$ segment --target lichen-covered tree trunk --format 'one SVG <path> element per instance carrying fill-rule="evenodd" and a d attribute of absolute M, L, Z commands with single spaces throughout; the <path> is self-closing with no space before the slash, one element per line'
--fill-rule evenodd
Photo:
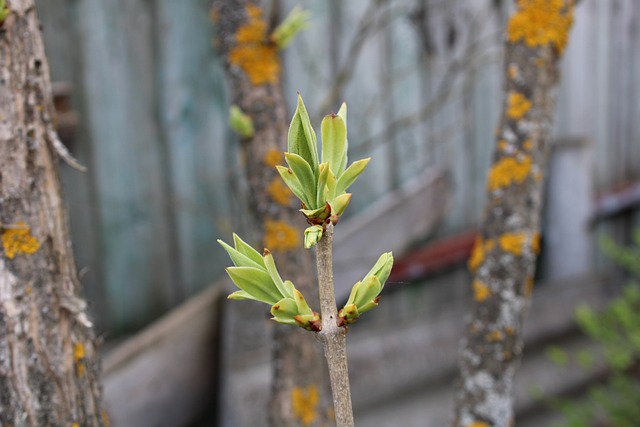
<path fill-rule="evenodd" d="M 506 92 L 502 116 L 496 132 L 496 147 L 487 182 L 487 198 L 481 230 L 469 263 L 473 276 L 472 288 L 474 296 L 470 316 L 460 350 L 461 381 L 457 394 L 454 426 L 459 427 L 508 427 L 514 425 L 514 377 L 523 349 L 522 328 L 532 289 L 536 258 L 539 250 L 539 226 L 544 174 L 546 167 L 546 151 L 552 126 L 555 92 L 559 79 L 558 62 L 567 43 L 573 15 L 573 0 L 517 0 L 517 9 L 507 25 L 505 58 Z"/>
<path fill-rule="evenodd" d="M 10 11 L 0 28 L 0 354 L 0 426 L 105 426 L 108 422 L 101 403 L 100 368 L 94 333 L 85 313 L 85 302 L 79 297 L 80 287 L 73 256 L 62 198 L 54 144 L 59 143 L 53 127 L 51 93 L 48 68 L 33 0 L 11 0 L 6 3 Z"/>
<path fill-rule="evenodd" d="M 242 157 L 250 189 L 252 220 L 261 230 L 262 244 L 274 253 L 282 277 L 293 281 L 311 304 L 318 299 L 318 290 L 314 279 L 312 253 L 302 247 L 302 218 L 291 194 L 273 166 L 285 163 L 283 154 L 287 146 L 288 120 L 280 81 L 281 65 L 276 46 L 269 39 L 269 29 L 259 2 L 238 0 L 214 0 L 212 15 L 217 28 L 217 44 L 224 60 L 233 103 L 252 119 L 255 132 L 252 137 L 241 139 Z M 275 427 L 312 426 L 327 426 L 331 417 L 331 398 L 322 349 L 314 335 L 297 328 L 279 325 L 274 328 L 274 359 L 272 392 L 269 414 L 270 424 Z"/>

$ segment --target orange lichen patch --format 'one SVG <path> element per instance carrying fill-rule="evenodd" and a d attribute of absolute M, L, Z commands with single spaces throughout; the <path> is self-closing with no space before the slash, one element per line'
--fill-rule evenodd
<path fill-rule="evenodd" d="M 540 253 L 540 248 L 541 250 L 540 244 L 541 240 L 541 236 L 539 232 L 535 232 L 537 233 L 534 233 L 531 239 L 531 248 L 532 250 L 536 255 Z"/>
<path fill-rule="evenodd" d="M 521 92 L 510 91 L 508 99 L 507 116 L 512 119 L 518 120 L 522 118 L 530 109 L 532 104 Z"/>
<path fill-rule="evenodd" d="M 528 277 L 525 283 L 524 294 L 526 297 L 530 297 L 533 291 L 534 287 L 534 278 L 535 277 L 532 276 Z"/>
<path fill-rule="evenodd" d="M 254 4 L 249 4 L 246 6 L 246 10 L 251 19 L 260 19 L 262 15 L 262 9 L 258 6 Z"/>
<path fill-rule="evenodd" d="M 481 236 L 478 236 L 472 250 L 470 258 L 468 262 L 468 267 L 471 272 L 475 272 L 482 263 L 485 257 L 485 253 L 490 251 L 495 247 L 495 242 L 491 239 L 484 241 Z"/>
<path fill-rule="evenodd" d="M 522 232 L 518 232 L 516 233 L 506 233 L 500 236 L 498 240 L 500 247 L 503 251 L 511 253 L 517 256 L 522 255 L 524 245 L 527 239 L 526 233 Z"/>
<path fill-rule="evenodd" d="M 296 387 L 292 390 L 291 397 L 292 408 L 294 415 L 303 425 L 308 426 L 314 423 L 317 416 L 317 408 L 319 401 L 319 393 L 317 387 L 313 384 L 304 388 Z"/>
<path fill-rule="evenodd" d="M 86 357 L 85 349 L 83 344 L 79 342 L 74 344 L 73 354 L 74 360 L 76 364 L 76 371 L 78 376 L 80 377 L 84 376 L 86 369 L 84 362 L 84 358 Z"/>
<path fill-rule="evenodd" d="M 504 334 L 503 332 L 498 330 L 495 330 L 485 335 L 485 340 L 488 342 L 493 342 L 502 340 L 504 338 Z"/>
<path fill-rule="evenodd" d="M 561 0 L 517 0 L 518 9 L 511 18 L 507 26 L 507 41 L 514 43 L 522 41 L 529 47 L 534 48 L 550 44 L 554 46 L 558 53 L 562 53 L 568 41 L 569 33 L 573 20 L 574 2 Z"/>
<path fill-rule="evenodd" d="M 489 190 L 492 191 L 506 187 L 514 183 L 521 183 L 526 179 L 530 172 L 532 163 L 530 156 L 524 156 L 520 159 L 509 157 L 504 157 L 493 166 L 489 172 L 487 184 Z"/>
<path fill-rule="evenodd" d="M 505 140 L 502 139 L 498 141 L 497 145 L 499 150 L 502 151 L 506 151 L 509 146 L 509 143 Z"/>
<path fill-rule="evenodd" d="M 514 328 L 510 326 L 507 326 L 505 329 L 505 333 L 508 335 L 513 336 L 515 332 Z"/>
<path fill-rule="evenodd" d="M 77 362 L 85 358 L 86 354 L 84 346 L 81 342 L 77 342 L 74 346 L 74 353 L 73 351 L 74 356 L 74 360 Z"/>
<path fill-rule="evenodd" d="M 507 71 L 508 78 L 511 80 L 516 80 L 519 76 L 519 70 L 517 65 L 512 63 L 508 66 Z"/>
<path fill-rule="evenodd" d="M 72 427 L 79 427 L 79 423 L 74 423 L 73 422 Z"/>
<path fill-rule="evenodd" d="M 286 251 L 295 249 L 300 246 L 300 239 L 298 230 L 294 227 L 282 221 L 271 220 L 267 220 L 265 228 L 264 245 L 266 247 L 273 251 Z"/>
<path fill-rule="evenodd" d="M 277 83 L 279 79 L 280 65 L 279 58 L 277 54 L 277 47 L 268 41 L 267 32 L 267 25 L 262 16 L 262 10 L 257 6 L 250 4 L 246 7 L 247 14 L 249 18 L 246 24 L 239 27 L 236 32 L 235 37 L 237 44 L 229 53 L 229 60 L 231 64 L 240 67 L 248 76 L 251 84 L 256 85 L 271 83 Z"/>
<path fill-rule="evenodd" d="M 29 255 L 35 253 L 41 246 L 37 239 L 30 234 L 30 229 L 25 222 L 18 222 L 15 226 L 3 230 L 1 235 L 2 245 L 7 258 L 12 259 L 17 255 L 21 254 L 25 254 Z"/>
<path fill-rule="evenodd" d="M 533 149 L 533 141 L 529 139 L 529 140 L 524 141 L 523 145 L 523 149 L 527 151 L 529 151 Z"/>
<path fill-rule="evenodd" d="M 476 279 L 472 284 L 474 295 L 474 300 L 479 301 L 477 302 L 482 302 L 488 298 L 491 294 L 489 287 L 484 283 Z"/>
<path fill-rule="evenodd" d="M 275 149 L 269 149 L 263 157 L 263 161 L 267 166 L 274 167 L 283 163 L 284 157 L 283 152 L 279 150 Z"/>
<path fill-rule="evenodd" d="M 290 202 L 291 198 L 293 194 L 291 191 L 281 179 L 280 177 L 275 177 L 268 186 L 267 189 L 268 194 L 270 195 L 275 202 L 283 206 L 288 206 Z"/>
<path fill-rule="evenodd" d="M 473 422 L 468 424 L 464 427 L 491 427 L 488 423 L 480 421 L 475 421 Z"/>

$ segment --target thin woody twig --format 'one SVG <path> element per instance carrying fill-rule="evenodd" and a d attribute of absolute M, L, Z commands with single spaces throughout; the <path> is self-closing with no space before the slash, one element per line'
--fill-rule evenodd
<path fill-rule="evenodd" d="M 333 225 L 329 224 L 324 235 L 317 245 L 316 257 L 319 285 L 319 291 L 322 321 L 322 329 L 318 334 L 323 344 L 325 355 L 328 365 L 337 427 L 354 427 L 354 421 L 351 400 L 346 351 L 346 329 L 338 326 L 338 314 L 334 291 L 332 264 L 332 251 Z"/>

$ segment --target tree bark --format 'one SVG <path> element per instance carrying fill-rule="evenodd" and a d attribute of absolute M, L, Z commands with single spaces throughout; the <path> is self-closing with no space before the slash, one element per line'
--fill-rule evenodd
<path fill-rule="evenodd" d="M 70 241 L 58 174 L 55 145 L 59 144 L 54 128 L 49 71 L 33 0 L 11 0 L 6 3 L 10 11 L 0 28 L 0 332 L 0 426 L 105 426 L 109 423 L 101 402 L 100 366 L 93 329 L 85 314 L 86 303 L 80 298 L 80 287 Z"/>
<path fill-rule="evenodd" d="M 497 130 L 496 147 L 487 182 L 487 198 L 481 230 L 469 263 L 473 276 L 472 286 L 474 295 L 470 318 L 461 344 L 459 357 L 461 381 L 457 394 L 454 426 L 459 427 L 506 427 L 514 425 L 514 376 L 523 350 L 522 327 L 532 290 L 536 259 L 539 249 L 540 210 L 543 192 L 543 173 L 546 169 L 546 150 L 552 125 L 556 89 L 559 79 L 558 62 L 568 39 L 568 33 L 572 22 L 573 0 L 517 0 L 517 9 L 508 23 L 505 58 L 506 90 L 503 113 Z"/>
<path fill-rule="evenodd" d="M 291 280 L 310 303 L 318 300 L 318 291 L 313 279 L 313 258 L 311 252 L 302 248 L 303 220 L 291 194 L 279 177 L 274 166 L 285 162 L 283 154 L 287 146 L 288 120 L 281 83 L 281 65 L 276 46 L 270 42 L 268 24 L 259 2 L 238 0 L 215 0 L 213 4 L 212 16 L 217 29 L 217 45 L 223 59 L 233 102 L 252 119 L 255 131 L 253 137 L 241 139 L 242 159 L 249 185 L 252 223 L 258 227 L 264 247 L 268 247 L 274 254 L 282 278 Z M 331 398 L 322 350 L 314 335 L 298 328 L 276 325 L 274 329 L 272 394 L 269 411 L 269 423 L 275 427 L 311 426 L 316 427 L 328 425 L 332 420 Z"/>

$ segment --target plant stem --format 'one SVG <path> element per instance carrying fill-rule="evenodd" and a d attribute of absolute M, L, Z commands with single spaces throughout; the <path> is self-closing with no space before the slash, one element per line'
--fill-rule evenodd
<path fill-rule="evenodd" d="M 338 326 L 337 321 L 338 317 L 334 289 L 332 263 L 332 249 L 333 225 L 329 224 L 322 238 L 317 245 L 316 256 L 319 284 L 319 290 L 322 324 L 322 329 L 318 334 L 323 344 L 325 356 L 328 364 L 337 427 L 354 427 L 354 421 L 352 407 L 348 372 L 346 348 L 346 329 Z"/>

